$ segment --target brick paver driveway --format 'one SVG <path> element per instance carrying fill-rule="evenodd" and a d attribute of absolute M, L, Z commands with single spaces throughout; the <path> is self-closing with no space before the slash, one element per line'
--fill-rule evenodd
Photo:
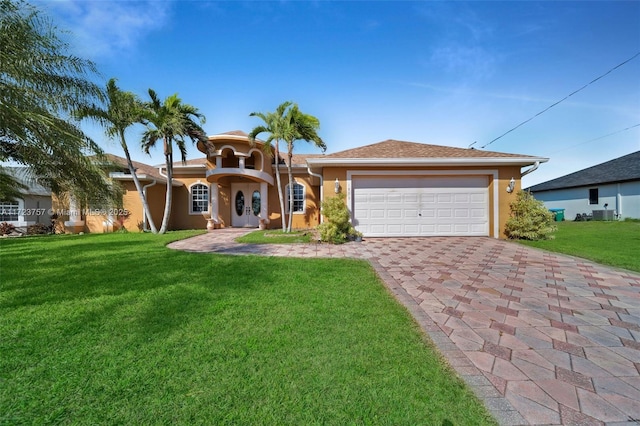
<path fill-rule="evenodd" d="M 311 257 L 316 256 L 365 258 L 369 260 L 388 287 L 410 311 L 452 366 L 484 402 L 501 424 L 640 424 L 640 274 L 606 267 L 576 258 L 542 251 L 495 239 L 450 237 L 366 239 L 363 243 L 353 243 L 340 246 L 318 245 L 270 245 L 252 246 L 233 244 L 233 238 L 245 231 L 222 230 L 171 244 L 176 249 L 229 253 Z"/>

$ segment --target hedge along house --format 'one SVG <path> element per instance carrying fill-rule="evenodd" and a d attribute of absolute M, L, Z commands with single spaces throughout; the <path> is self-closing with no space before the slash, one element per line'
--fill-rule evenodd
<path fill-rule="evenodd" d="M 280 158 L 280 170 L 287 209 L 289 196 L 293 196 L 293 227 L 300 229 L 314 228 L 321 222 L 320 205 L 323 200 L 344 191 L 354 227 L 369 237 L 402 236 L 485 236 L 504 238 L 503 230 L 510 213 L 509 205 L 520 188 L 521 177 L 549 159 L 531 156 L 458 148 L 392 140 L 325 155 L 293 155 L 294 189 L 289 195 L 286 166 Z M 250 142 L 245 132 L 235 131 L 208 137 L 207 143 L 198 143 L 198 148 L 206 157 L 174 165 L 174 195 L 170 229 L 211 229 L 227 227 L 280 228 L 282 224 L 273 158 L 264 153 L 262 141 Z M 159 224 L 162 217 L 166 180 L 163 173 L 164 166 L 152 167 L 137 162 L 137 172 L 146 189 L 154 221 Z M 130 230 L 144 229 L 144 222 L 141 203 L 129 173 L 124 169 L 120 174 L 111 172 L 111 178 L 119 180 L 125 187 L 123 206 L 129 213 L 119 224 Z M 110 218 L 88 218 L 85 229 L 95 232 L 90 223 L 105 224 Z"/>

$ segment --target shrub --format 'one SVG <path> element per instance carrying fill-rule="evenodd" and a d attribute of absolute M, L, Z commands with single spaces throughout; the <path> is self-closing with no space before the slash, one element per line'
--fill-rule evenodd
<path fill-rule="evenodd" d="M 29 225 L 27 228 L 27 235 L 41 235 L 48 234 L 52 233 L 52 226 L 50 226 L 40 223 L 36 223 L 38 224 Z"/>
<path fill-rule="evenodd" d="M 326 221 L 319 225 L 318 229 L 321 241 L 328 242 L 336 244 L 340 244 L 345 242 L 356 236 L 362 236 L 359 232 L 355 230 L 349 221 L 350 215 L 345 202 L 345 197 L 344 193 L 340 193 L 335 196 L 328 198 L 322 202 L 321 207 L 322 212 Z"/>
<path fill-rule="evenodd" d="M 513 239 L 535 240 L 548 239 L 554 239 L 552 233 L 556 231 L 556 227 L 553 223 L 554 218 L 553 213 L 548 210 L 541 201 L 535 199 L 531 193 L 527 191 L 522 190 L 517 193 L 517 198 L 515 202 L 510 203 L 511 215 L 505 226 L 505 233 L 508 238 Z"/>
<path fill-rule="evenodd" d="M 0 222 L 0 235 L 6 235 L 10 234 L 15 231 L 15 226 L 6 222 L 2 222 L 1 224 Z"/>

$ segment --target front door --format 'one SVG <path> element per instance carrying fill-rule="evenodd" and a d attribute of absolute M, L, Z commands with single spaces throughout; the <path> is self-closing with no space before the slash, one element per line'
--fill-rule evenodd
<path fill-rule="evenodd" d="M 249 227 L 254 228 L 259 226 L 259 217 L 261 206 L 260 184 L 252 183 L 234 183 L 232 186 L 232 227 Z"/>

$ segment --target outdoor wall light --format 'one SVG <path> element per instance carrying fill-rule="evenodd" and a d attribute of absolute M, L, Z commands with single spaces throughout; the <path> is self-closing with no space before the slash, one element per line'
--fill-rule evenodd
<path fill-rule="evenodd" d="M 334 189 L 336 194 L 340 192 L 340 183 L 337 177 L 334 184 Z"/>
<path fill-rule="evenodd" d="M 506 190 L 508 193 L 512 193 L 515 187 L 515 179 L 512 177 L 506 189 Z"/>

